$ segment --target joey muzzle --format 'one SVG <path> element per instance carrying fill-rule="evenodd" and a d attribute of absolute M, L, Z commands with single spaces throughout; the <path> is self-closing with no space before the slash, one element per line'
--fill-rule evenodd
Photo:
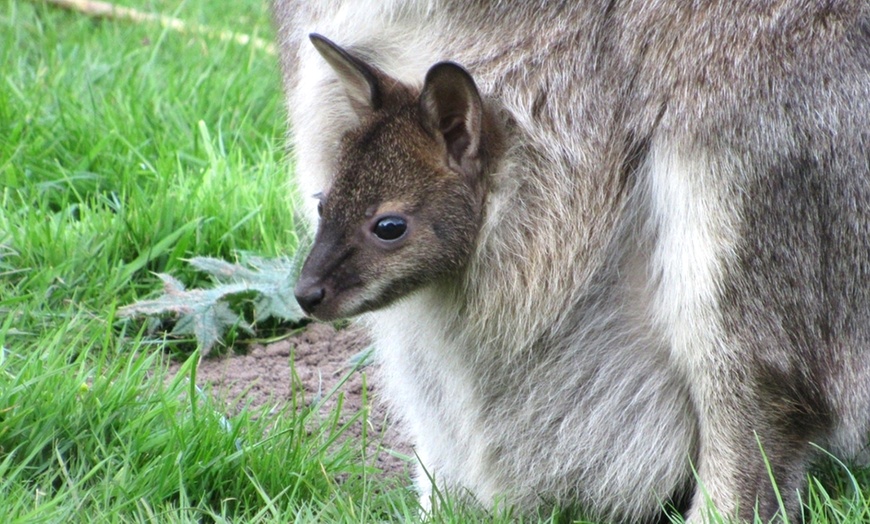
<path fill-rule="evenodd" d="M 305 313 L 321 320 L 334 320 L 339 312 L 335 309 L 341 305 L 345 287 L 341 284 L 348 280 L 345 274 L 347 261 L 342 255 L 345 251 L 335 249 L 335 243 L 316 239 L 311 251 L 302 268 L 294 290 L 295 298 Z"/>
<path fill-rule="evenodd" d="M 307 314 L 312 315 L 319 304 L 321 304 L 326 295 L 326 288 L 322 282 L 318 279 L 309 277 L 302 277 L 297 283 L 294 291 L 295 297 L 300 306 Z"/>

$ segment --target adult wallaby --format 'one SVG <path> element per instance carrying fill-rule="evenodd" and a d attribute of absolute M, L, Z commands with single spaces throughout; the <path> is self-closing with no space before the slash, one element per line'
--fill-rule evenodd
<path fill-rule="evenodd" d="M 383 366 L 388 396 L 404 417 L 424 469 L 441 488 L 468 493 L 484 505 L 506 502 L 530 511 L 547 505 L 574 506 L 593 516 L 617 522 L 655 519 L 662 502 L 690 495 L 689 518 L 702 519 L 709 501 L 726 516 L 770 518 L 782 510 L 797 519 L 808 466 L 822 447 L 844 458 L 858 458 L 870 438 L 870 2 L 858 1 L 552 2 L 438 0 L 370 3 L 335 0 L 312 5 L 276 0 L 275 9 L 297 156 L 297 181 L 303 193 L 320 195 L 308 205 L 318 233 L 296 289 L 297 299 L 312 316 L 325 320 L 357 315 L 370 326 Z M 431 482 L 421 468 L 419 486 L 426 505 Z"/>

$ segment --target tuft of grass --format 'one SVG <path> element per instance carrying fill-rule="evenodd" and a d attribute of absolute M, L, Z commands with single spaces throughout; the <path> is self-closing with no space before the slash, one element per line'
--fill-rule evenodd
<path fill-rule="evenodd" d="M 371 471 L 357 443 L 340 439 L 348 426 L 365 413 L 340 423 L 337 411 L 323 420 L 314 419 L 317 409 L 302 409 L 296 396 L 289 404 L 275 404 L 268 413 L 243 408 L 233 417 L 223 414 L 224 406 L 194 385 L 198 352 L 189 357 L 176 375 L 168 375 L 167 360 L 161 353 L 147 352 L 136 335 L 122 345 L 113 329 L 89 335 L 75 324 L 91 320 L 70 310 L 72 322 L 42 339 L 45 351 L 25 353 L 5 347 L 0 355 L 0 407 L 0 493 L 6 494 L 0 506 L 0 522 L 59 521 L 70 516 L 83 521 L 148 520 L 151 515 L 190 518 L 209 514 L 223 520 L 273 518 L 280 521 L 296 511 L 309 511 L 344 492 L 365 491 Z"/>
<path fill-rule="evenodd" d="M 154 283 L 148 272 L 184 270 L 180 258 L 193 253 L 228 258 L 236 251 L 253 251 L 270 256 L 294 250 L 296 242 L 283 161 L 283 113 L 276 61 L 259 51 L 227 42 L 212 42 L 147 25 L 95 22 L 82 16 L 15 0 L 0 15 L 3 28 L 0 47 L 16 51 L 0 55 L 5 85 L 0 94 L 0 175 L 4 213 L 0 221 L 0 242 L 18 271 L 13 280 L 16 295 L 52 287 L 52 299 L 101 302 L 122 292 L 131 298 Z M 248 1 L 246 11 L 258 13 L 253 30 L 272 31 L 262 5 Z M 102 274 L 106 286 L 87 286 L 89 274 Z"/>

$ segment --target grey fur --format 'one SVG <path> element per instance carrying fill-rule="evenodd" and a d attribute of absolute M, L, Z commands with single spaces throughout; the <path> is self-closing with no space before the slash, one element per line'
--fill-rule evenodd
<path fill-rule="evenodd" d="M 441 487 L 467 492 L 485 506 L 502 500 L 529 511 L 552 504 L 575 506 L 600 519 L 634 522 L 656 518 L 661 500 L 694 492 L 689 518 L 701 518 L 706 496 L 726 515 L 771 517 L 779 510 L 759 448 L 763 446 L 790 516 L 795 519 L 814 443 L 845 458 L 859 457 L 870 435 L 870 45 L 870 5 L 865 1 L 574 2 L 470 1 L 300 2 L 277 0 L 274 5 L 298 163 L 297 182 L 304 194 L 324 192 L 324 218 L 302 288 L 330 279 L 359 286 L 372 300 L 361 320 L 370 326 L 384 366 L 388 393 L 412 433 L 422 462 Z M 431 65 L 450 59 L 466 66 L 483 98 L 480 163 L 450 168 L 443 145 L 453 134 L 423 134 L 416 98 Z M 373 70 L 389 94 L 382 111 L 368 113 L 350 102 L 340 77 L 305 40 L 310 31 L 327 35 Z M 381 205 L 412 202 L 419 206 L 399 209 L 415 221 L 409 246 L 382 255 L 360 243 L 358 229 Z M 465 191 L 461 206 L 438 188 Z M 474 175 L 436 184 L 452 170 Z M 429 494 L 428 479 L 419 475 L 422 498 Z M 417 231 L 431 231 L 428 242 L 416 242 Z M 309 202 L 311 222 L 317 225 L 316 202 Z"/>

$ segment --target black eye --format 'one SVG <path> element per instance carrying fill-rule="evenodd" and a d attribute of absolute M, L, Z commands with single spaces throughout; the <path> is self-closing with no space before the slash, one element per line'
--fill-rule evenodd
<path fill-rule="evenodd" d="M 407 229 L 407 222 L 402 218 L 393 216 L 389 216 L 379 220 L 374 226 L 373 231 L 374 233 L 379 239 L 387 241 L 393 241 L 402 237 L 405 233 Z"/>
<path fill-rule="evenodd" d="M 322 216 L 323 206 L 324 196 L 322 192 L 318 192 L 311 196 L 314 196 L 312 197 L 318 199 L 317 210 L 318 216 Z"/>

